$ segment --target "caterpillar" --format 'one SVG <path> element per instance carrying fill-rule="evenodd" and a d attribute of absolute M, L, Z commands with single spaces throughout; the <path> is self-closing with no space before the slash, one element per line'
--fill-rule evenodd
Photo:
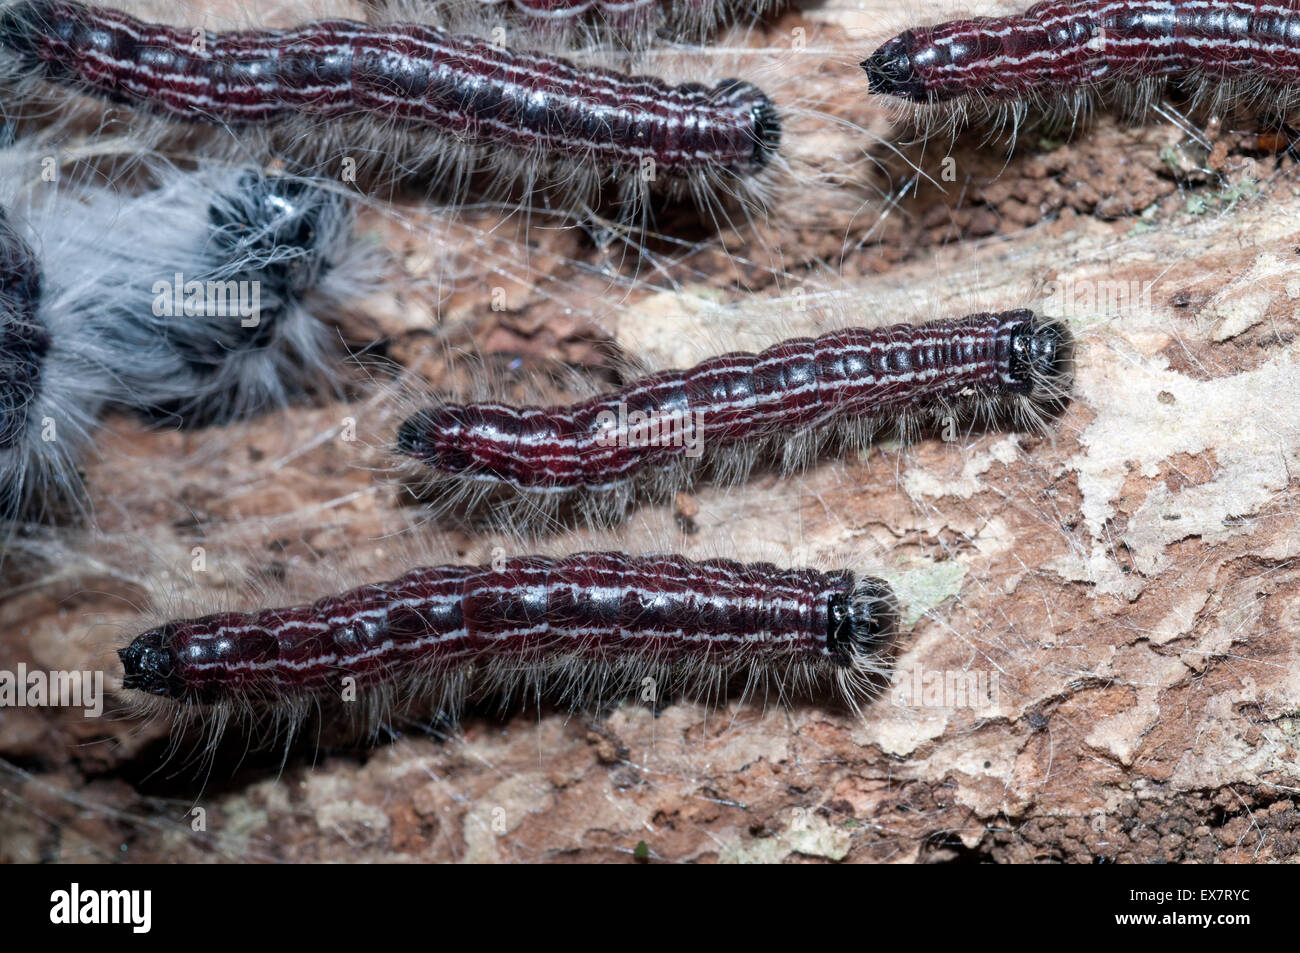
<path fill-rule="evenodd" d="M 5 518 L 41 519 L 49 501 L 79 498 L 78 465 L 93 448 L 93 432 L 103 410 L 118 406 L 186 427 L 221 423 L 289 402 L 306 390 L 338 388 L 343 366 L 332 329 L 317 316 L 331 316 L 373 281 L 378 255 L 352 238 L 350 205 L 336 193 L 300 180 L 249 170 L 214 167 L 196 172 L 162 169 L 156 188 L 128 197 L 109 187 L 37 182 L 13 198 L 0 241 L 4 265 L 0 275 L 0 480 Z M 12 176 L 21 176 L 26 159 L 6 166 Z"/>
<path fill-rule="evenodd" d="M 743 679 L 745 696 L 769 686 L 783 699 L 832 688 L 855 709 L 887 672 L 886 653 L 899 616 L 894 596 L 885 581 L 846 570 L 781 569 L 772 564 L 605 551 L 562 556 L 502 556 L 487 565 L 444 565 L 410 570 L 396 580 L 372 583 L 306 604 L 169 621 L 141 633 L 119 652 L 125 689 L 174 703 L 174 715 L 212 718 L 209 727 L 271 713 L 278 724 L 296 725 L 327 701 L 349 700 L 348 691 L 366 692 L 366 716 L 412 708 L 453 713 L 475 699 L 549 693 L 574 706 L 613 701 L 653 681 L 657 699 L 684 692 L 703 698 L 721 698 L 730 683 Z"/>
<path fill-rule="evenodd" d="M 727 353 L 687 369 L 658 372 L 572 406 L 509 406 L 498 403 L 442 404 L 420 409 L 401 423 L 396 434 L 396 451 L 426 468 L 427 493 L 443 514 L 477 509 L 482 502 L 505 507 L 507 522 L 515 523 L 533 513 L 553 514 L 560 500 L 575 497 L 584 514 L 601 521 L 622 514 L 638 496 L 668 497 L 707 471 L 727 479 L 741 479 L 758 458 L 776 459 L 786 471 L 805 465 L 824 442 L 863 447 L 882 426 L 900 424 L 904 432 L 918 418 L 974 413 L 992 418 L 1009 412 L 1018 425 L 1035 425 L 1068 395 L 1072 345 L 1068 327 L 1024 309 L 925 323 L 839 330 L 814 338 L 792 338 L 757 353 Z"/>
<path fill-rule="evenodd" d="M 498 173 L 488 191 L 499 194 L 511 184 L 560 206 L 600 206 L 608 196 L 623 209 L 642 210 L 652 186 L 671 197 L 689 196 L 714 211 L 726 196 L 738 196 L 745 207 L 761 203 L 765 171 L 773 164 L 781 139 L 781 118 L 775 104 L 756 85 L 737 79 L 671 84 L 659 78 L 579 65 L 552 55 L 498 47 L 476 36 L 455 34 L 421 23 L 370 24 L 327 18 L 284 30 L 253 29 L 211 33 L 145 22 L 123 11 L 66 0 L 10 0 L 0 13 L 0 49 L 13 86 L 60 87 L 131 107 L 183 126 L 209 126 L 235 135 L 235 148 L 286 158 L 294 170 L 337 177 L 346 164 L 426 175 L 455 196 L 463 196 L 470 178 L 490 163 Z"/>
<path fill-rule="evenodd" d="M 1028 106 L 1066 99 L 1071 115 L 1078 117 L 1092 93 L 1123 90 L 1132 94 L 1139 109 L 1156 98 L 1167 83 L 1191 84 L 1195 99 L 1218 107 L 1240 96 L 1282 115 L 1295 105 L 1295 88 L 1300 79 L 1300 5 L 1256 0 L 1139 0 L 1135 2 L 1045 0 L 1014 16 L 967 18 L 905 31 L 882 44 L 862 62 L 871 92 L 926 107 L 954 103 L 959 122 L 968 106 L 1011 104 L 1011 118 L 1022 118 Z"/>

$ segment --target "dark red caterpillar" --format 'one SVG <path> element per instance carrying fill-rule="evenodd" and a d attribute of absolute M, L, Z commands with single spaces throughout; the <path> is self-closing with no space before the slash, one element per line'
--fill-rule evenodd
<path fill-rule="evenodd" d="M 617 391 L 567 407 L 519 407 L 494 404 L 447 404 L 418 411 L 399 427 L 398 452 L 461 482 L 444 501 L 448 509 L 461 506 L 463 493 L 498 485 L 545 495 L 579 490 L 617 494 L 644 467 L 665 484 L 657 492 L 677 490 L 698 464 L 739 444 L 775 443 L 786 465 L 798 465 L 807 448 L 797 442 L 842 427 L 851 441 L 865 441 L 875 428 L 973 403 L 979 412 L 991 401 L 1007 404 L 1001 408 L 1031 418 L 1033 405 L 1062 398 L 1070 366 L 1070 334 L 1062 324 L 1019 310 L 923 324 L 835 331 L 817 338 L 790 339 L 760 352 L 725 354 L 688 369 L 665 371 L 638 380 Z M 725 463 L 734 473 L 743 473 L 749 463 Z"/>
<path fill-rule="evenodd" d="M 497 47 L 477 37 L 453 35 L 419 23 L 372 25 L 341 19 L 314 21 L 293 29 L 203 33 L 143 22 L 123 12 L 62 0 L 20 0 L 5 7 L 0 18 L 0 47 L 32 76 L 183 121 L 244 127 L 293 120 L 367 119 L 435 132 L 459 144 L 502 149 L 597 167 L 607 174 L 689 181 L 704 176 L 747 177 L 766 167 L 779 141 L 780 125 L 773 105 L 759 89 L 738 80 L 724 80 L 711 87 L 690 83 L 674 86 L 656 78 L 580 68 L 563 59 Z"/>
<path fill-rule="evenodd" d="M 598 551 L 554 559 L 537 556 L 509 558 L 489 566 L 444 566 L 416 569 L 391 582 L 370 584 L 305 605 L 174 621 L 146 632 L 120 651 L 125 687 L 187 703 L 252 706 L 343 694 L 349 678 L 358 686 L 375 686 L 405 700 L 430 696 L 447 708 L 480 691 L 496 692 L 525 674 L 539 686 L 557 679 L 574 700 L 589 693 L 572 687 L 585 682 L 598 697 L 637 687 L 647 678 L 658 679 L 661 691 L 697 683 L 717 687 L 736 675 L 775 676 L 779 689 L 793 690 L 830 677 L 854 700 L 854 691 L 883 670 L 881 656 L 897 618 L 892 592 L 884 582 L 847 571 L 783 570 L 766 563 L 745 564 L 723 559 L 694 562 L 675 555 L 640 556 Z"/>
<path fill-rule="evenodd" d="M 1015 16 L 959 20 L 904 32 L 880 46 L 863 64 L 872 91 L 919 103 L 938 103 L 970 96 L 1000 100 L 1045 97 L 1108 85 L 1137 84 L 1145 80 L 1190 79 L 1211 87 L 1229 81 L 1246 81 L 1257 88 L 1286 88 L 1300 83 L 1300 5 L 1292 0 L 1270 3 L 1253 0 L 1046 0 Z"/>

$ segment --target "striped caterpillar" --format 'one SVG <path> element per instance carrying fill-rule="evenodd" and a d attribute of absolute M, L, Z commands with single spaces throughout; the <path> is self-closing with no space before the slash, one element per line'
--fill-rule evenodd
<path fill-rule="evenodd" d="M 230 721 L 268 717 L 295 726 L 326 702 L 362 700 L 369 723 L 410 708 L 452 713 L 483 697 L 510 699 L 553 693 L 572 706 L 611 701 L 650 687 L 656 700 L 682 693 L 713 700 L 725 697 L 729 685 L 743 679 L 746 698 L 771 687 L 782 700 L 834 687 L 852 708 L 879 686 L 899 611 L 885 582 L 845 570 L 780 569 L 769 563 L 742 563 L 727 559 L 692 561 L 677 555 L 632 556 L 617 552 L 586 552 L 557 558 L 538 556 L 500 557 L 488 565 L 445 565 L 411 570 L 395 580 L 366 585 L 307 604 L 170 621 L 142 633 L 119 652 L 125 688 L 174 702 L 180 718 L 213 715 L 208 728 L 218 732 Z"/>
<path fill-rule="evenodd" d="M 495 46 L 485 40 L 414 22 L 372 25 L 344 19 L 323 19 L 285 30 L 257 29 L 212 33 L 144 22 L 124 12 L 65 0 L 9 0 L 0 11 L 0 57 L 13 85 L 31 92 L 50 85 L 129 105 L 169 123 L 231 131 L 237 148 L 287 158 L 293 168 L 334 177 L 382 167 L 391 175 L 425 174 L 454 196 L 463 196 L 473 175 L 491 165 L 496 172 L 488 191 L 500 193 L 513 183 L 553 204 L 599 207 L 609 199 L 626 210 L 643 210 L 651 187 L 672 196 L 687 195 L 714 212 L 727 194 L 741 197 L 745 205 L 758 204 L 781 138 L 781 120 L 770 98 L 750 82 L 727 78 L 708 86 L 583 67 L 557 57 Z"/>
<path fill-rule="evenodd" d="M 835 331 L 816 338 L 790 338 L 760 352 L 723 354 L 690 368 L 656 373 L 572 406 L 509 406 L 498 403 L 442 404 L 417 411 L 398 427 L 397 450 L 426 468 L 430 494 L 444 514 L 488 503 L 504 507 L 510 524 L 538 513 L 551 514 L 560 500 L 575 497 L 581 512 L 600 521 L 621 514 L 638 496 L 667 497 L 706 472 L 727 480 L 742 479 L 758 458 L 776 459 L 786 471 L 807 464 L 824 442 L 863 448 L 879 428 L 900 423 L 904 433 L 915 420 L 975 413 L 994 420 L 1009 413 L 1017 425 L 1040 425 L 1044 411 L 1058 410 L 1068 395 L 1072 338 L 1064 324 L 1018 310 L 921 324 Z"/>
<path fill-rule="evenodd" d="M 1139 109 L 1156 99 L 1167 83 L 1190 84 L 1196 100 L 1209 102 L 1216 109 L 1240 96 L 1281 116 L 1295 106 L 1295 89 L 1300 80 L 1300 6 L 1289 0 L 1271 3 L 1260 0 L 1124 0 L 1045 0 L 1017 15 L 964 19 L 906 31 L 885 42 L 862 63 L 871 91 L 925 107 L 952 103 L 961 122 L 969 105 L 997 108 L 1010 103 L 1010 118 L 1022 119 L 1028 107 L 1065 99 L 1073 118 L 1082 113 L 1094 92 L 1126 91 L 1134 96 Z"/>
<path fill-rule="evenodd" d="M 7 518 L 42 518 L 53 500 L 77 501 L 78 465 L 92 447 L 92 434 L 103 409 L 119 406 L 185 426 L 224 422 L 287 402 L 309 388 L 330 390 L 341 377 L 330 328 L 316 316 L 334 314 L 371 281 L 376 255 L 352 239 L 350 205 L 335 193 L 292 178 L 268 177 L 259 171 L 210 168 L 194 173 L 163 171 L 156 187 L 132 198 L 100 186 L 35 183 L 12 198 L 0 235 L 0 439 L 0 512 Z M 7 166 L 12 183 L 28 166 L 17 158 Z"/>

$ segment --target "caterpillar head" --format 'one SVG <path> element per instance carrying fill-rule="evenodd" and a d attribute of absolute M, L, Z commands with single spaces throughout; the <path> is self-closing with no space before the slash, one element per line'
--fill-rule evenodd
<path fill-rule="evenodd" d="M 867 74 L 869 91 L 876 94 L 890 95 L 914 102 L 923 102 L 928 99 L 923 80 L 918 74 L 911 55 L 912 35 L 909 31 L 891 39 L 878 48 L 860 65 Z"/>
<path fill-rule="evenodd" d="M 1042 400 L 1060 400 L 1067 391 L 1073 363 L 1073 338 L 1067 326 L 1059 320 L 1035 316 L 1031 311 L 1023 310 L 1012 313 L 1007 329 L 1006 384 L 1012 391 Z"/>
<path fill-rule="evenodd" d="M 165 697 L 177 698 L 184 694 L 184 686 L 178 676 L 176 659 L 170 645 L 176 626 L 170 623 L 141 634 L 125 648 L 118 651 L 124 672 L 123 687 Z"/>
<path fill-rule="evenodd" d="M 419 410 L 401 424 L 397 433 L 397 452 L 418 461 L 429 469 L 471 478 L 485 477 L 512 483 L 517 486 L 549 486 L 555 478 L 550 469 L 537 461 L 526 449 L 531 438 L 559 439 L 545 414 L 538 414 L 530 407 L 515 408 L 489 404 L 444 404 Z"/>
<path fill-rule="evenodd" d="M 415 413 L 400 425 L 397 435 L 397 452 L 417 460 L 427 466 L 440 471 L 454 473 L 475 470 L 475 462 L 469 446 L 466 422 L 462 417 L 461 409 L 456 404 L 426 408 Z"/>
<path fill-rule="evenodd" d="M 870 577 L 859 577 L 849 591 L 831 596 L 828 603 L 828 621 L 827 644 L 838 666 L 862 673 L 875 672 L 881 669 L 879 658 L 896 634 L 899 615 L 896 598 L 888 585 L 882 580 Z"/>
<path fill-rule="evenodd" d="M 267 291 L 281 299 L 292 299 L 315 285 L 332 265 L 327 254 L 335 236 L 347 224 L 346 202 L 338 195 L 307 181 L 250 170 L 243 172 L 231 194 L 219 196 L 208 209 L 214 244 L 223 262 L 269 285 Z"/>

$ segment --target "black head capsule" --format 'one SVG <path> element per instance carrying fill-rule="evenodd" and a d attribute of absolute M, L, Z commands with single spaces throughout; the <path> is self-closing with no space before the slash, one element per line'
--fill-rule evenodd
<path fill-rule="evenodd" d="M 206 326 L 207 333 L 177 337 L 174 342 L 190 369 L 203 376 L 222 372 L 231 366 L 231 355 L 271 349 L 284 329 L 283 316 L 315 286 L 332 266 L 330 243 L 346 226 L 348 212 L 342 197 L 307 182 L 245 170 L 230 191 L 215 198 L 208 207 L 209 232 L 206 250 L 213 264 L 202 280 L 221 283 L 256 311 L 235 321 L 220 313 Z"/>
<path fill-rule="evenodd" d="M 430 450 L 425 435 L 425 430 L 429 422 L 430 414 L 426 411 L 420 411 L 402 422 L 398 429 L 396 437 L 396 451 L 400 454 L 418 459 L 422 459 L 430 454 Z"/>
<path fill-rule="evenodd" d="M 213 231 L 213 242 L 221 260 L 268 285 L 264 291 L 280 299 L 295 296 L 315 284 L 329 266 L 323 247 L 325 237 L 346 215 L 344 199 L 313 184 L 288 177 L 264 175 L 256 170 L 243 173 L 232 193 L 212 202 L 208 215 Z"/>
<path fill-rule="evenodd" d="M 447 472 L 464 472 L 474 469 L 474 458 L 468 447 L 470 436 L 465 431 L 465 423 L 454 404 L 442 407 L 433 407 L 418 411 L 400 425 L 397 432 L 396 447 L 398 453 L 420 461 L 431 468 Z"/>
<path fill-rule="evenodd" d="M 1038 318 L 1026 311 L 1026 320 L 1010 333 L 1008 363 L 1008 382 L 1015 391 L 1048 398 L 1059 397 L 1069 376 L 1072 360 L 1072 337 L 1065 325 L 1055 320 Z"/>
<path fill-rule="evenodd" d="M 869 577 L 859 578 L 851 592 L 832 595 L 828 602 L 827 644 L 837 664 L 844 667 L 860 668 L 867 659 L 878 654 L 887 647 L 897 629 L 898 617 L 897 601 L 891 589 L 884 581 Z"/>
<path fill-rule="evenodd" d="M 869 91 L 876 94 L 890 95 L 916 102 L 926 101 L 928 97 L 922 81 L 915 70 L 910 51 L 913 34 L 909 31 L 891 39 L 877 49 L 859 65 L 867 72 Z"/>
<path fill-rule="evenodd" d="M 170 624 L 147 631 L 140 635 L 125 648 L 118 651 L 124 672 L 123 687 L 165 697 L 180 698 L 184 693 L 184 686 L 177 672 L 175 657 L 168 644 L 175 627 Z"/>

